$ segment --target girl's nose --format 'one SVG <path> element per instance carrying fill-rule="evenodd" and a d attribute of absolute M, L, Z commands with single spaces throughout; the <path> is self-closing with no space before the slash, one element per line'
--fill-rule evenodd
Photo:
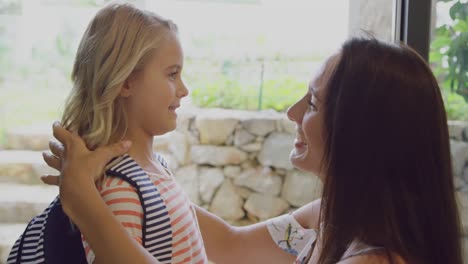
<path fill-rule="evenodd" d="M 177 92 L 177 97 L 182 98 L 182 97 L 186 97 L 189 93 L 188 89 L 187 88 L 183 82 L 182 82 Z"/>

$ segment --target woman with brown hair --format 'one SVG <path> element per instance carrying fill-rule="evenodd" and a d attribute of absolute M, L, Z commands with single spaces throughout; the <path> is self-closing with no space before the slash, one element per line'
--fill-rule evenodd
<path fill-rule="evenodd" d="M 322 74 L 309 86 L 309 92 L 303 100 L 310 104 L 310 110 L 304 110 L 302 101 L 290 109 L 288 115 L 301 127 L 306 144 L 295 151 L 299 158 L 294 163 L 297 167 L 314 172 L 321 176 L 324 184 L 320 214 L 319 253 L 315 254 L 319 263 L 334 263 L 344 257 L 354 255 L 349 248 L 356 247 L 355 251 L 383 253 L 389 257 L 399 256 L 409 263 L 461 263 L 460 244 L 460 226 L 454 194 L 446 117 L 439 87 L 429 68 L 416 52 L 405 46 L 382 43 L 374 39 L 353 39 L 344 44 L 340 52 L 329 59 Z"/>
<path fill-rule="evenodd" d="M 343 264 L 364 263 L 446 263 L 461 264 L 461 233 L 453 183 L 446 115 L 438 84 L 427 64 L 417 53 L 407 46 L 387 43 L 371 38 L 354 38 L 347 41 L 338 52 L 330 57 L 310 84 L 305 96 L 288 109 L 288 117 L 297 124 L 297 137 L 290 159 L 296 168 L 317 174 L 325 184 L 322 198 L 298 209 L 293 213 L 247 227 L 233 227 L 203 209 L 197 208 L 197 215 L 208 256 L 215 263 L 295 263 Z M 51 143 L 52 154 L 45 154 L 45 162 L 61 171 L 60 195 L 65 211 L 88 239 L 96 254 L 111 263 L 124 263 L 123 259 L 133 259 L 135 263 L 157 263 L 122 228 L 102 201 L 94 186 L 94 181 L 110 159 L 128 151 L 121 143 L 89 151 L 78 136 L 69 133 L 58 125 L 54 125 L 54 136 L 63 144 Z M 282 251 L 273 226 L 290 225 L 309 230 L 308 242 L 298 248 L 297 256 Z M 43 181 L 49 184 L 58 184 L 57 176 L 44 176 Z M 78 164 L 93 164 L 94 172 Z"/>

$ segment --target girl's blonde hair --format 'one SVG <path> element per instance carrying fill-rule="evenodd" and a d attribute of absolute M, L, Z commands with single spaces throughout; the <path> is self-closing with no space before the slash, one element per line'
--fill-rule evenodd
<path fill-rule="evenodd" d="M 63 126 L 70 131 L 75 132 L 83 138 L 90 149 L 118 141 L 123 137 L 127 129 L 126 114 L 121 100 L 117 100 L 124 82 L 128 79 L 131 74 L 142 69 L 149 58 L 158 47 L 162 39 L 171 32 L 177 32 L 177 27 L 173 22 L 148 11 L 141 10 L 128 3 L 112 3 L 99 10 L 88 26 L 82 38 L 77 51 L 72 73 L 73 87 L 65 105 L 62 121 Z"/>

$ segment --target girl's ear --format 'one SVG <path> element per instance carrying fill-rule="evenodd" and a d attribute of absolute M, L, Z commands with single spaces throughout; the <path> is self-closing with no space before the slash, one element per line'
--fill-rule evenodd
<path fill-rule="evenodd" d="M 131 84 L 130 78 L 128 78 L 123 84 L 120 92 L 120 96 L 126 98 L 130 97 L 132 95 Z"/>
<path fill-rule="evenodd" d="M 120 95 L 121 97 L 126 98 L 132 96 L 135 92 L 137 88 L 141 83 L 143 76 L 142 78 L 142 73 L 137 71 L 138 72 L 132 72 L 128 78 L 126 79 L 121 88 Z"/>

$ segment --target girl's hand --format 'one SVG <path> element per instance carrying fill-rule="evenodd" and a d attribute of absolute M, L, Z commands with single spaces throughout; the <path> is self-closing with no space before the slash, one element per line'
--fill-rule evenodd
<path fill-rule="evenodd" d="M 60 175 L 42 175 L 41 180 L 45 183 L 51 185 L 58 185 L 60 188 L 60 196 L 62 205 L 66 213 L 73 214 L 72 210 L 83 201 L 89 191 L 94 191 L 95 187 L 95 182 L 102 174 L 107 163 L 113 158 L 122 155 L 127 152 L 131 145 L 131 141 L 124 141 L 108 146 L 101 147 L 93 151 L 89 150 L 82 139 L 77 135 L 71 133 L 65 129 L 56 121 L 53 126 L 53 136 L 60 142 L 52 141 L 49 142 L 49 147 L 51 152 L 43 152 L 43 157 L 46 163 L 51 167 L 60 171 Z"/>

